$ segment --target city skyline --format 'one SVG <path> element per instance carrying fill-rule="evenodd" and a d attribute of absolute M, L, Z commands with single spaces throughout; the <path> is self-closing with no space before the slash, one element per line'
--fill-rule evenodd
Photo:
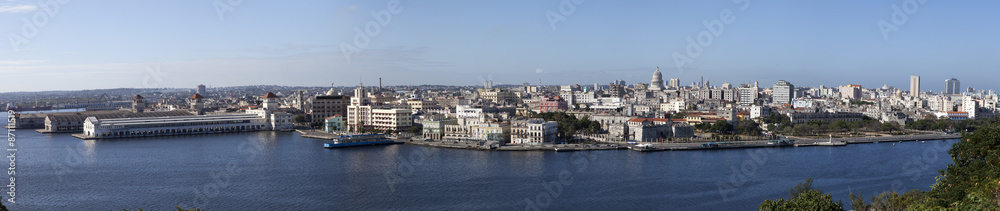
<path fill-rule="evenodd" d="M 944 92 L 943 80 L 958 77 L 964 86 L 983 90 L 998 89 L 987 80 L 998 76 L 1000 45 L 987 41 L 1000 34 L 1000 30 L 983 27 L 1000 19 L 986 8 L 1000 7 L 1000 2 L 975 2 L 961 5 L 933 4 L 919 5 L 888 33 L 881 33 L 882 22 L 893 23 L 894 9 L 904 6 L 905 1 L 875 2 L 870 1 L 770 3 L 752 1 L 668 2 L 610 2 L 586 1 L 568 6 L 559 1 L 535 2 L 424 2 L 400 1 L 398 6 L 386 4 L 392 1 L 363 2 L 359 1 L 245 2 L 234 4 L 197 1 L 138 3 L 115 1 L 111 3 L 75 2 L 50 4 L 17 0 L 0 2 L 0 34 L 7 38 L 0 46 L 0 73 L 6 77 L 0 92 L 123 88 L 185 88 L 203 84 L 213 87 L 261 84 L 295 86 L 350 86 L 362 82 L 374 85 L 381 76 L 387 85 L 480 85 L 488 79 L 498 84 L 536 83 L 540 80 L 545 84 L 607 84 L 617 80 L 645 84 L 656 67 L 662 68 L 663 80 L 678 78 L 685 86 L 703 76 L 716 84 L 760 82 L 768 85 L 783 79 L 800 86 L 859 84 L 867 88 L 887 85 L 906 90 L 908 74 L 921 76 L 923 91 Z M 357 30 L 373 23 L 383 25 L 365 46 L 356 45 Z M 695 56 L 685 52 L 702 32 L 717 34 Z M 679 70 L 676 53 L 691 59 Z M 357 48 L 357 53 L 344 54 L 345 44 Z M 38 30 L 27 34 L 25 28 Z"/>

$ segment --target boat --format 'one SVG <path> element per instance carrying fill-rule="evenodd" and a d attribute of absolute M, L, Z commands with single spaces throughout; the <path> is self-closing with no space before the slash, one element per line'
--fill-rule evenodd
<path fill-rule="evenodd" d="M 394 144 L 398 143 L 387 138 L 386 138 L 384 134 L 369 134 L 367 135 L 344 135 L 338 136 L 333 139 L 333 143 L 325 143 L 323 148 L 340 148 L 347 147 L 364 146 L 381 145 Z"/>

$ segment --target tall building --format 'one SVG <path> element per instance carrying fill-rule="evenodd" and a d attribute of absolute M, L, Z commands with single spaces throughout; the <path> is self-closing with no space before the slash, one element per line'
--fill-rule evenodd
<path fill-rule="evenodd" d="M 195 110 L 200 110 L 204 108 L 203 99 L 205 98 L 201 95 L 196 93 L 187 99 L 190 106 L 190 109 Z"/>
<path fill-rule="evenodd" d="M 779 80 L 773 87 L 773 91 L 772 102 L 776 104 L 791 104 L 791 100 L 792 100 L 794 96 L 793 91 L 795 89 L 793 84 L 784 80 Z"/>
<path fill-rule="evenodd" d="M 754 86 L 750 86 L 749 84 L 743 84 L 745 85 L 741 85 L 738 89 L 738 93 L 739 97 L 737 101 L 738 101 L 740 105 L 751 105 L 755 104 L 758 96 L 758 87 Z"/>
<path fill-rule="evenodd" d="M 653 74 L 649 89 L 649 90 L 654 91 L 659 91 L 664 90 L 664 83 L 662 79 L 662 73 L 660 72 L 658 66 Z"/>
<path fill-rule="evenodd" d="M 347 106 L 347 111 L 346 126 L 349 131 L 360 132 L 366 129 L 401 131 L 409 128 L 412 124 L 411 109 L 393 109 L 388 106 L 374 105 L 363 85 L 359 84 L 359 87 L 354 90 L 355 96 L 350 98 L 350 105 Z"/>
<path fill-rule="evenodd" d="M 328 92 L 327 95 L 314 96 L 310 105 L 309 110 L 312 122 L 322 122 L 328 118 L 336 115 L 347 116 L 347 108 L 350 103 L 351 97 L 347 96 L 338 95 L 334 92 Z"/>
<path fill-rule="evenodd" d="M 203 95 L 207 94 L 206 90 L 206 86 L 202 84 L 197 86 L 197 90 L 196 93 L 202 95 Z"/>
<path fill-rule="evenodd" d="M 136 113 L 143 113 L 147 105 L 145 99 L 140 95 L 135 95 L 137 96 L 133 97 L 132 111 Z"/>
<path fill-rule="evenodd" d="M 916 97 L 920 97 L 920 76 L 915 75 L 911 75 L 910 80 L 910 95 Z"/>
<path fill-rule="evenodd" d="M 973 96 L 963 96 L 962 101 L 962 110 L 960 111 L 967 112 L 968 114 L 968 118 L 971 119 L 976 119 L 977 113 L 976 115 L 979 106 L 976 100 Z"/>
<path fill-rule="evenodd" d="M 959 80 L 954 78 L 950 78 L 945 80 L 946 84 L 945 90 L 945 94 L 959 94 L 961 93 L 960 86 L 960 82 Z"/>
<path fill-rule="evenodd" d="M 671 78 L 669 81 L 669 87 L 675 88 L 679 88 L 680 86 L 680 82 L 678 78 Z"/>
<path fill-rule="evenodd" d="M 861 85 L 846 85 L 840 87 L 840 94 L 842 98 L 844 98 L 854 100 L 860 100 L 862 97 L 862 89 Z"/>

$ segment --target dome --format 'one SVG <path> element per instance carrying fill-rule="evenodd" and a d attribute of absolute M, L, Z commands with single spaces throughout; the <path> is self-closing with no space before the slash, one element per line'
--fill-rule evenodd
<path fill-rule="evenodd" d="M 326 94 L 326 95 L 331 96 L 336 95 L 336 93 L 334 89 L 335 88 L 331 88 Z"/>

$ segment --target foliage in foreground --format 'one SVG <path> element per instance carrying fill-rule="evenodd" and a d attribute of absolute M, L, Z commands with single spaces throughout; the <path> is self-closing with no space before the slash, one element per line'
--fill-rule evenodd
<path fill-rule="evenodd" d="M 948 152 L 951 156 L 953 163 L 943 170 L 930 191 L 924 192 L 913 190 L 901 194 L 894 192 L 884 192 L 876 196 L 872 196 L 867 203 L 860 194 L 850 193 L 851 206 L 855 210 L 1000 210 L 1000 127 L 994 124 L 976 125 L 977 130 L 971 133 L 964 134 L 961 142 L 955 143 Z M 793 188 L 792 199 L 787 201 L 783 199 L 777 201 L 767 200 L 758 207 L 761 210 L 837 210 L 835 206 L 831 206 L 832 201 L 831 197 L 811 188 L 811 178 L 804 183 L 800 183 Z"/>
<path fill-rule="evenodd" d="M 844 211 L 841 201 L 834 202 L 831 195 L 827 194 L 823 194 L 821 189 L 814 189 L 812 186 L 813 179 L 809 178 L 804 182 L 800 183 L 790 189 L 789 194 L 791 198 L 789 200 L 785 200 L 784 198 L 776 200 L 767 200 L 759 205 L 757 209 L 764 211 L 804 210 L 827 211 Z"/>

